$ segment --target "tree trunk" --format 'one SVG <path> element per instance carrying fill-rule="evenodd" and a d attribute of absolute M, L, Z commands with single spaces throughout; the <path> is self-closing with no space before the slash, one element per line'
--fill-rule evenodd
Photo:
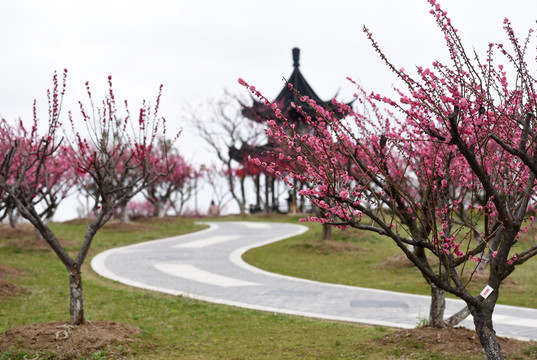
<path fill-rule="evenodd" d="M 34 227 L 34 239 L 37 241 L 42 240 L 44 239 L 41 233 L 37 227 Z"/>
<path fill-rule="evenodd" d="M 271 179 L 270 186 L 271 196 L 270 200 L 271 204 L 270 210 L 272 214 L 273 213 L 277 212 L 277 205 L 275 189 L 276 181 L 274 175 Z"/>
<path fill-rule="evenodd" d="M 164 218 L 165 216 L 166 211 L 165 210 L 165 205 L 161 202 L 160 201 L 156 203 L 155 208 L 155 216 L 159 218 Z"/>
<path fill-rule="evenodd" d="M 265 206 L 264 210 L 266 214 L 269 214 L 270 212 L 269 197 L 270 190 L 269 189 L 270 183 L 270 179 L 268 175 L 265 175 L 265 191 L 264 196 L 265 198 L 264 203 L 265 201 Z"/>
<path fill-rule="evenodd" d="M 456 313 L 446 320 L 444 320 L 445 306 L 445 294 L 444 290 L 438 287 L 425 276 L 424 277 L 431 289 L 431 301 L 429 313 L 429 326 L 436 328 L 443 328 L 447 326 L 455 326 L 467 317 L 470 313 L 467 307 Z M 428 261 L 423 248 L 419 247 L 411 247 L 410 250 L 428 267 Z M 447 272 L 445 270 L 442 275 L 445 279 L 447 276 Z"/>
<path fill-rule="evenodd" d="M 322 239 L 323 241 L 330 240 L 331 238 L 331 225 L 327 224 L 323 224 L 322 227 Z"/>
<path fill-rule="evenodd" d="M 256 200 L 255 204 L 256 208 L 259 208 L 261 203 L 260 184 L 260 176 L 261 176 L 260 174 L 254 177 L 254 179 L 256 196 Z"/>
<path fill-rule="evenodd" d="M 456 313 L 454 314 L 445 321 L 446 325 L 450 327 L 453 327 L 457 325 L 462 321 L 467 318 L 470 314 L 470 311 L 467 305 L 465 307 Z"/>
<path fill-rule="evenodd" d="M 129 222 L 129 216 L 127 208 L 127 203 L 123 204 L 121 204 L 120 209 L 120 215 L 119 219 L 120 223 L 124 224 Z"/>
<path fill-rule="evenodd" d="M 245 175 L 243 174 L 240 179 L 240 191 L 241 195 L 240 208 L 240 215 L 243 216 L 245 215 L 246 204 L 245 185 Z"/>
<path fill-rule="evenodd" d="M 77 265 L 73 265 L 73 267 L 69 270 L 70 292 L 70 325 L 80 325 L 85 323 L 84 314 L 84 306 L 82 286 L 82 281 L 80 269 Z"/>
<path fill-rule="evenodd" d="M 18 223 L 20 214 L 19 213 L 16 209 L 10 208 L 8 211 L 8 216 L 10 227 L 14 229 L 17 228 Z"/>
<path fill-rule="evenodd" d="M 474 319 L 475 329 L 488 360 L 504 360 L 505 358 L 502 352 L 495 333 L 493 326 L 492 318 L 493 306 L 490 304 L 481 303 L 479 307 L 472 310 L 472 314 Z"/>
<path fill-rule="evenodd" d="M 34 237 L 36 241 L 43 240 L 44 240 L 44 238 L 41 232 L 38 227 L 34 226 Z M 52 216 L 48 216 L 43 220 L 44 224 L 48 226 L 52 220 Z"/>
<path fill-rule="evenodd" d="M 445 301 L 445 297 L 444 290 L 438 287 L 434 284 L 430 282 L 431 292 L 431 302 L 429 316 L 429 326 L 436 328 L 442 328 L 446 327 L 446 323 L 444 321 Z"/>

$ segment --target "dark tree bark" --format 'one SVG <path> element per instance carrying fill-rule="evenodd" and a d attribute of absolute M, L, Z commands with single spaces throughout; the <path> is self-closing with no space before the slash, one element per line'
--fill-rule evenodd
<path fill-rule="evenodd" d="M 260 207 L 261 201 L 261 193 L 260 174 L 253 176 L 254 181 L 255 191 L 256 196 L 255 207 L 258 208 Z"/>
<path fill-rule="evenodd" d="M 70 325 L 80 325 L 85 323 L 84 310 L 84 302 L 82 284 L 82 278 L 79 266 L 75 264 L 68 270 L 69 274 L 70 292 Z"/>
<path fill-rule="evenodd" d="M 322 227 L 322 240 L 325 241 L 330 240 L 331 238 L 332 231 L 332 227 L 328 224 L 323 224 Z"/>
<path fill-rule="evenodd" d="M 445 297 L 444 290 L 438 287 L 434 284 L 430 284 L 431 292 L 431 302 L 429 316 L 429 326 L 436 328 L 442 328 L 446 327 L 446 322 L 444 321 L 445 303 Z"/>
<path fill-rule="evenodd" d="M 270 191 L 269 187 L 270 185 L 269 176 L 267 175 L 265 175 L 265 185 L 264 198 L 265 196 L 264 204 L 265 202 L 264 211 L 267 215 L 268 214 L 270 213 L 269 196 Z"/>
<path fill-rule="evenodd" d="M 475 307 L 471 306 L 470 309 L 474 319 L 475 329 L 488 360 L 504 360 L 505 358 L 502 352 L 493 326 L 492 315 L 494 307 L 492 302 L 485 302 L 487 303 L 482 303 Z"/>

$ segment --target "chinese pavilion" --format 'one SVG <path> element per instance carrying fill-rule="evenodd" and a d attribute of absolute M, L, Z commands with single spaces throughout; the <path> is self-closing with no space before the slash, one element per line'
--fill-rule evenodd
<path fill-rule="evenodd" d="M 311 98 L 319 105 L 326 109 L 333 108 L 332 101 L 322 101 L 306 80 L 300 70 L 300 48 L 292 48 L 293 66 L 293 71 L 287 81 L 292 84 L 295 91 L 291 90 L 289 86 L 285 85 L 273 102 L 277 104 L 282 113 L 291 123 L 295 124 L 295 131 L 305 134 L 312 130 L 305 120 L 304 115 L 298 112 L 291 104 L 301 104 L 299 96 Z M 247 164 L 247 159 L 249 155 L 255 157 L 264 157 L 276 150 L 278 146 L 269 139 L 266 145 L 260 146 L 245 144 L 239 149 L 233 147 L 229 149 L 229 153 L 232 158 L 242 164 Z M 271 119 L 275 119 L 273 109 L 262 102 L 252 98 L 253 103 L 250 107 L 241 103 L 243 116 L 254 121 L 262 123 Z M 265 189 L 265 203 L 264 210 L 267 212 L 278 210 L 277 197 L 275 189 L 275 179 L 269 174 L 264 174 L 266 182 Z M 261 196 L 260 198 L 259 174 L 252 174 L 256 185 L 256 208 L 260 209 Z M 302 109 L 309 117 L 315 118 L 315 111 L 307 106 L 303 106 Z M 290 199 L 292 204 L 295 205 L 296 194 Z M 251 168 L 250 164 L 246 167 Z"/>

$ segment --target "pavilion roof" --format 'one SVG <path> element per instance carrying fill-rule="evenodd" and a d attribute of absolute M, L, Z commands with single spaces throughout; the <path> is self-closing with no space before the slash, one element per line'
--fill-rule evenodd
<path fill-rule="evenodd" d="M 295 91 L 292 91 L 289 86 L 285 85 L 273 102 L 277 104 L 283 115 L 290 121 L 296 125 L 295 130 L 304 133 L 311 131 L 311 124 L 307 124 L 303 114 L 299 113 L 291 104 L 294 103 L 298 106 L 302 105 L 302 111 L 313 119 L 315 119 L 317 115 L 313 109 L 306 105 L 304 106 L 299 97 L 307 97 L 313 100 L 319 105 L 328 110 L 333 108 L 332 101 L 322 101 L 306 80 L 299 69 L 300 51 L 297 47 L 292 49 L 293 59 L 293 72 L 287 81 L 292 84 Z M 231 158 L 243 164 L 247 162 L 247 157 L 251 156 L 259 158 L 264 158 L 270 161 L 280 161 L 274 157 L 274 152 L 282 150 L 278 146 L 270 140 L 264 145 L 260 146 L 256 146 L 248 144 L 243 144 L 240 149 L 233 147 L 229 147 L 229 154 Z M 274 110 L 263 102 L 253 99 L 253 104 L 249 106 L 241 103 L 243 116 L 257 122 L 264 122 L 270 119 L 275 119 Z M 344 114 L 340 112 L 333 112 L 342 118 Z M 290 165 L 281 163 L 282 167 Z"/>
<path fill-rule="evenodd" d="M 297 91 L 292 91 L 289 86 L 285 85 L 273 102 L 277 104 L 283 115 L 291 121 L 295 123 L 299 123 L 304 121 L 303 117 L 296 109 L 292 107 L 291 102 L 299 105 L 303 103 L 299 100 L 299 96 L 306 97 L 313 99 L 316 103 L 324 108 L 332 108 L 332 101 L 323 101 L 315 92 L 306 80 L 300 70 L 300 49 L 292 48 L 293 60 L 293 72 L 287 80 L 293 87 Z M 258 101 L 254 99 L 252 106 L 247 106 L 243 104 L 242 114 L 249 119 L 259 122 L 263 122 L 274 117 L 273 110 L 263 102 Z M 301 107 L 308 115 L 313 117 L 317 114 L 307 106 Z"/>

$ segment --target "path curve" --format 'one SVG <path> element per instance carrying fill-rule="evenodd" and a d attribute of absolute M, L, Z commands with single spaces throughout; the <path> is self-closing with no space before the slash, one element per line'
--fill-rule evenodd
<path fill-rule="evenodd" d="M 404 328 L 414 328 L 419 320 L 428 316 L 430 297 L 426 296 L 318 282 L 270 273 L 245 263 L 241 257 L 247 250 L 303 233 L 308 229 L 301 225 L 281 223 L 241 222 L 206 222 L 209 228 L 198 232 L 111 249 L 98 254 L 92 259 L 91 266 L 101 276 L 135 287 L 222 304 L 272 312 L 327 319 Z M 497 305 L 493 318 L 497 335 L 537 340 L 537 309 Z M 446 299 L 446 316 L 455 313 L 465 305 L 461 300 Z M 460 325 L 473 329 L 473 322 L 470 317 Z"/>

